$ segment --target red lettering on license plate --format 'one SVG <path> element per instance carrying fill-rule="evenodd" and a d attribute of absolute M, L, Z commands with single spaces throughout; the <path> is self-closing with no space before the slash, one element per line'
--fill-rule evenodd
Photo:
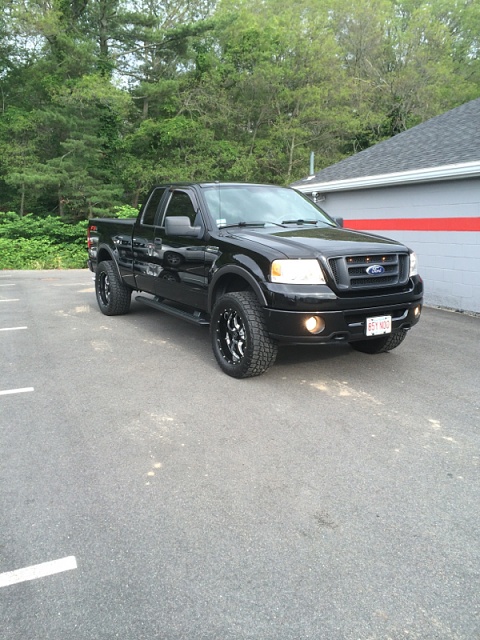
<path fill-rule="evenodd" d="M 381 316 L 375 317 L 367 318 L 366 323 L 366 335 L 369 336 L 382 335 L 386 334 L 391 333 L 392 329 L 392 321 L 391 316 Z"/>

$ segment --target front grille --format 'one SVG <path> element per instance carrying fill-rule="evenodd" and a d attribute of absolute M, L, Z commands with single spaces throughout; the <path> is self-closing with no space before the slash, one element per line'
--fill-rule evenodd
<path fill-rule="evenodd" d="M 378 279 L 374 282 L 368 278 L 356 278 L 354 281 L 353 286 L 358 288 L 361 287 L 368 287 L 373 285 L 378 286 Z M 395 276 L 388 277 L 381 277 L 381 285 L 385 286 L 386 285 L 390 285 L 390 286 L 398 284 L 398 278 Z"/>
<path fill-rule="evenodd" d="M 364 267 L 353 267 L 348 269 L 349 276 L 358 276 L 363 278 L 366 272 Z M 397 265 L 388 265 L 382 264 L 385 270 L 385 275 L 390 274 L 396 274 L 398 269 Z"/>
<path fill-rule="evenodd" d="M 336 259 L 333 259 L 329 261 L 330 266 L 335 282 L 339 281 L 338 280 L 338 274 L 337 263 Z"/>
<path fill-rule="evenodd" d="M 362 289 L 369 289 L 395 286 L 405 284 L 408 279 L 409 259 L 407 254 L 370 254 L 331 258 L 328 262 L 334 280 L 338 288 L 343 290 Z"/>

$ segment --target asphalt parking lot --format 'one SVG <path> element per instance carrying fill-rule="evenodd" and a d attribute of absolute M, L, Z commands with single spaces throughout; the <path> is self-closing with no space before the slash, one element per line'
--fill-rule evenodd
<path fill-rule="evenodd" d="M 105 317 L 97 310 L 90 271 L 0 272 L 0 640 L 244 640 L 401 640 L 473 640 L 480 637 L 480 318 L 429 308 L 397 351 L 372 357 L 354 351 L 346 345 L 283 348 L 274 367 L 258 379 L 235 380 L 220 372 L 211 351 L 207 328 L 190 325 L 134 302 L 128 316 Z"/>

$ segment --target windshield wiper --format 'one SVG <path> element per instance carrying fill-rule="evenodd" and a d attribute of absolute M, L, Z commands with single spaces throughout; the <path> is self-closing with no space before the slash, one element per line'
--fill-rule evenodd
<path fill-rule="evenodd" d="M 313 224 L 315 225 L 320 221 L 316 220 L 310 220 L 299 219 L 295 220 L 286 220 L 282 221 L 282 224 L 300 224 L 298 225 L 305 224 Z"/>
<path fill-rule="evenodd" d="M 264 226 L 264 222 L 254 222 L 238 221 L 240 222 L 226 224 L 222 224 L 217 227 L 220 229 L 230 228 L 235 227 L 243 227 L 258 226 L 262 227 Z"/>
<path fill-rule="evenodd" d="M 263 222 L 254 222 L 238 221 L 240 222 L 226 224 L 222 224 L 217 228 L 222 229 L 236 227 L 264 227 L 268 224 L 270 224 L 283 227 L 285 225 L 278 223 L 269 221 Z"/>

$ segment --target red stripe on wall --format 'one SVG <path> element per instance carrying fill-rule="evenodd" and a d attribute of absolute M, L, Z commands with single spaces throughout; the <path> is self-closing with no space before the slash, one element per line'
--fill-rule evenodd
<path fill-rule="evenodd" d="M 480 217 L 461 217 L 457 218 L 423 218 L 407 219 L 403 218 L 379 219 L 344 220 L 344 227 L 357 230 L 386 231 L 433 231 L 456 232 L 476 232 L 480 231 Z"/>

